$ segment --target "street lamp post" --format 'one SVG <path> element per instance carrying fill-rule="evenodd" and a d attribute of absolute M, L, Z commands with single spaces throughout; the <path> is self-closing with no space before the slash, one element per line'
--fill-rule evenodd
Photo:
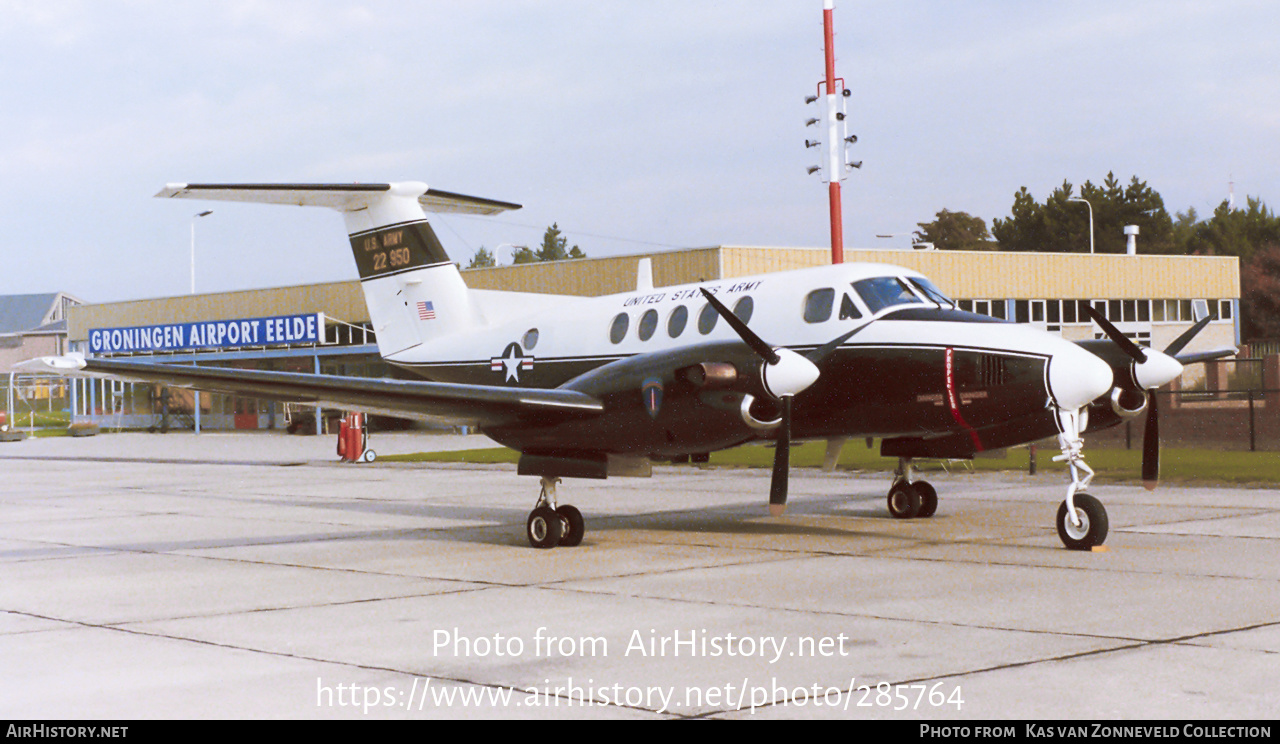
<path fill-rule="evenodd" d="M 195 224 L 197 219 L 207 216 L 212 214 L 212 210 L 207 210 L 194 215 L 191 221 L 190 269 L 190 294 L 195 295 Z"/>
<path fill-rule="evenodd" d="M 190 275 L 190 294 L 195 295 L 195 224 L 198 219 L 212 214 L 212 210 L 206 210 L 194 215 L 191 221 Z M 193 430 L 196 435 L 201 434 L 201 396 L 199 391 L 194 391 L 193 396 Z"/>
<path fill-rule="evenodd" d="M 1091 204 L 1086 199 L 1079 197 L 1070 197 L 1068 201 L 1076 201 L 1085 203 L 1088 208 L 1090 224 L 1090 254 L 1094 254 L 1094 224 Z"/>

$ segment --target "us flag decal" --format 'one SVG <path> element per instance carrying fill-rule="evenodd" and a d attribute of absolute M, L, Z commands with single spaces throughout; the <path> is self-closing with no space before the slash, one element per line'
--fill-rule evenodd
<path fill-rule="evenodd" d="M 436 316 L 432 302 L 426 301 L 418 301 L 417 306 L 418 316 L 420 320 L 434 320 Z"/>

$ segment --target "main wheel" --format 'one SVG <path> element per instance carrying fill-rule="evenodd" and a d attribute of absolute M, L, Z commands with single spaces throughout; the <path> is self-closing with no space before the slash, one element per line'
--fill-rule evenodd
<path fill-rule="evenodd" d="M 527 536 L 531 545 L 536 548 L 543 549 L 552 548 L 559 544 L 564 530 L 563 518 L 548 506 L 539 506 L 532 511 L 527 520 Z"/>
<path fill-rule="evenodd" d="M 917 481 L 913 485 L 920 495 L 921 503 L 917 518 L 928 518 L 934 515 L 936 511 L 938 503 L 938 498 L 936 490 L 932 485 L 925 481 Z"/>
<path fill-rule="evenodd" d="M 585 524 L 582 514 L 577 508 L 570 505 L 562 505 L 556 509 L 556 513 L 560 516 L 563 522 L 563 533 L 559 542 L 560 546 L 570 547 L 579 546 L 585 534 Z"/>
<path fill-rule="evenodd" d="M 917 516 L 921 507 L 921 495 L 913 485 L 905 482 L 899 482 L 892 487 L 889 493 L 887 501 L 889 511 L 894 518 L 901 519 L 911 519 Z"/>
<path fill-rule="evenodd" d="M 1109 523 L 1106 509 L 1099 500 L 1086 493 L 1077 493 L 1074 497 L 1075 511 L 1080 521 L 1080 527 L 1073 525 L 1068 517 L 1066 501 L 1061 504 L 1057 514 L 1057 530 L 1062 541 L 1067 548 L 1074 550 L 1088 550 L 1095 546 L 1103 544 L 1108 534 Z"/>

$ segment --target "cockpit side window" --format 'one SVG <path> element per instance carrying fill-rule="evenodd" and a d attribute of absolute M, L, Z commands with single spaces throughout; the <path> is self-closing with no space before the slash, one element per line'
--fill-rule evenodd
<path fill-rule="evenodd" d="M 831 288 L 821 288 L 810 292 L 805 299 L 803 313 L 804 320 L 809 323 L 818 323 L 827 321 L 831 317 L 833 309 L 835 290 Z"/>
<path fill-rule="evenodd" d="M 853 300 L 848 293 L 845 293 L 842 300 L 839 318 L 841 320 L 862 318 L 862 314 Z"/>
<path fill-rule="evenodd" d="M 874 277 L 853 282 L 853 287 L 873 314 L 885 308 L 897 305 L 910 304 L 923 304 L 923 302 L 902 279 L 895 277 Z"/>

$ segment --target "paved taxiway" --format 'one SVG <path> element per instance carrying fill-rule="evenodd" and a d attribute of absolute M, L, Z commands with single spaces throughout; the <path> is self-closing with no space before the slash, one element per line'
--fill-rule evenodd
<path fill-rule="evenodd" d="M 768 472 L 661 468 L 655 478 L 565 482 L 560 497 L 586 514 L 588 535 L 580 548 L 539 551 L 526 546 L 523 526 L 538 486 L 509 467 L 336 463 L 331 438 L 206 433 L 30 440 L 0 447 L 0 716 L 37 719 L 190 717 L 265 718 L 587 717 L 1090 718 L 1274 718 L 1280 710 L 1280 496 L 1263 490 L 1096 486 L 1112 518 L 1107 553 L 1064 551 L 1052 526 L 1064 488 L 1058 477 L 930 475 L 940 494 L 938 514 L 931 520 L 895 521 L 885 511 L 886 476 L 795 472 L 787 517 L 767 518 Z M 476 439 L 395 434 L 372 437 L 378 453 L 476 445 Z"/>

